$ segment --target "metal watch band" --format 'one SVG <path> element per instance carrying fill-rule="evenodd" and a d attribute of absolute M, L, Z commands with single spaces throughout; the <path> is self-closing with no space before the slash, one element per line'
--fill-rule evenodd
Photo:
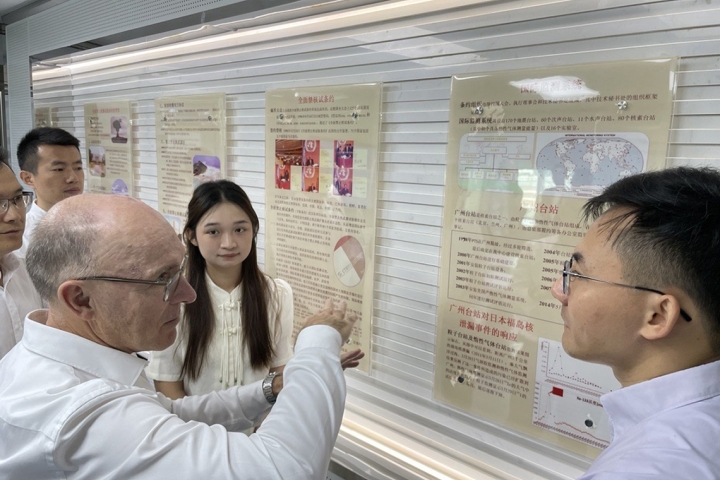
<path fill-rule="evenodd" d="M 277 372 L 270 372 L 265 378 L 262 383 L 262 390 L 267 401 L 272 405 L 276 402 L 276 397 L 273 393 L 272 389 L 273 379 L 277 376 Z"/>

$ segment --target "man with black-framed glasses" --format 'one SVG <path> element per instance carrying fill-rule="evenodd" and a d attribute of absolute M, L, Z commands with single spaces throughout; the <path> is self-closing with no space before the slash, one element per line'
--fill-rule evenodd
<path fill-rule="evenodd" d="M 681 167 L 631 176 L 617 182 L 585 204 L 584 218 L 594 222 L 563 268 L 551 292 L 562 304 L 563 333 L 562 344 L 568 354 L 578 359 L 610 366 L 623 388 L 603 396 L 601 400 L 610 417 L 613 429 L 613 441 L 581 479 L 642 480 L 646 479 L 707 480 L 720 478 L 720 460 L 717 444 L 720 433 L 720 266 L 720 172 L 714 169 Z"/>
<path fill-rule="evenodd" d="M 307 318 L 297 338 L 294 357 L 286 366 L 282 376 L 207 394 L 172 400 L 157 392 L 144 372 L 148 360 L 137 352 L 163 350 L 175 342 L 181 304 L 195 301 L 195 292 L 182 274 L 186 250 L 170 225 L 156 210 L 128 196 L 78 195 L 56 203 L 39 224 L 27 253 L 28 273 L 48 307 L 27 314 L 23 339 L 0 363 L 0 477 L 24 479 L 134 479 L 185 478 L 324 479 L 344 410 L 345 384 L 340 358 L 341 345 L 349 338 L 356 319 L 343 302 L 337 307 L 329 300 L 323 310 Z M 242 433 L 262 420 L 273 409 L 253 435 Z"/>
<path fill-rule="evenodd" d="M 42 302 L 29 277 L 23 259 L 14 253 L 21 248 L 25 224 L 26 209 L 32 200 L 32 193 L 24 192 L 9 165 L 4 151 L 0 151 L 0 360 L 20 341 L 23 334 L 23 323 L 26 315 L 32 311 L 42 307 Z"/>

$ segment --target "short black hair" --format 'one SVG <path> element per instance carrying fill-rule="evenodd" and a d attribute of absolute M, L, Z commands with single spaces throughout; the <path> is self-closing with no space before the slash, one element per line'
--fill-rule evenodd
<path fill-rule="evenodd" d="M 7 166 L 12 172 L 12 167 L 10 163 L 8 154 L 6 150 L 2 148 L 0 148 L 0 169 L 3 165 Z"/>
<path fill-rule="evenodd" d="M 588 201 L 582 210 L 585 220 L 594 220 L 609 210 L 621 209 L 622 213 L 603 223 L 600 227 L 609 229 L 613 247 L 623 264 L 623 276 L 636 284 L 660 290 L 669 287 L 679 288 L 690 297 L 707 321 L 704 327 L 720 351 L 720 171 L 710 168 L 677 167 L 664 170 L 648 172 L 627 177 L 611 185 L 600 195 Z"/>
<path fill-rule="evenodd" d="M 27 133 L 20 142 L 17 149 L 17 156 L 20 169 L 29 172 L 37 175 L 38 159 L 37 155 L 39 146 L 46 145 L 73 146 L 79 150 L 80 143 L 78 139 L 68 132 L 59 128 L 45 127 L 36 128 Z"/>

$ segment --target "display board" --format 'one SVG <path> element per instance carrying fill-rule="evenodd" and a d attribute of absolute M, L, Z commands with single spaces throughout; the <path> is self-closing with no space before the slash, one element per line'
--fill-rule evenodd
<path fill-rule="evenodd" d="M 226 174 L 226 118 L 225 93 L 159 98 L 155 99 L 155 113 L 158 184 L 158 209 L 173 226 L 178 233 L 182 231 L 188 204 L 194 190 L 199 184 L 224 178 Z"/>
<path fill-rule="evenodd" d="M 87 156 L 87 191 L 91 193 L 108 193 L 128 196 L 132 196 L 134 191 L 133 178 L 131 111 L 129 100 L 115 102 L 87 103 L 84 106 L 84 118 L 86 138 L 85 144 Z"/>
<path fill-rule="evenodd" d="M 360 348 L 369 353 L 372 313 L 377 177 L 377 165 L 382 85 L 375 84 L 273 90 L 266 93 L 266 272 L 289 281 L 294 291 L 296 330 L 301 319 L 318 309 L 326 298 L 347 301 L 348 308 L 360 316 L 346 349 Z M 368 356 L 361 362 L 360 369 L 368 371 Z"/>
<path fill-rule="evenodd" d="M 559 304 L 549 292 L 587 227 L 578 221 L 583 203 L 615 181 L 626 176 L 664 167 L 674 88 L 675 60 L 664 59 L 651 61 L 621 62 L 457 76 L 452 84 L 442 252 L 434 395 L 440 400 L 588 456 L 595 456 L 611 441 L 610 423 L 598 399 L 602 394 L 620 387 L 609 368 L 569 358 L 562 348 L 563 323 Z"/>

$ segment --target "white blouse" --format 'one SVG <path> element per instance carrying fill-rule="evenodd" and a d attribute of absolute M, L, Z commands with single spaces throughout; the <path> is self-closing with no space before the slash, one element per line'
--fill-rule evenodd
<path fill-rule="evenodd" d="M 255 370 L 250 365 L 249 355 L 242 344 L 241 295 L 241 284 L 230 293 L 219 287 L 206 275 L 206 280 L 216 322 L 214 331 L 200 376 L 194 380 L 182 378 L 185 392 L 189 395 L 197 395 L 226 389 L 235 385 L 246 385 L 262 379 L 267 375 L 269 368 Z M 268 305 L 268 319 L 275 353 L 270 363 L 271 368 L 285 365 L 292 357 L 292 347 L 290 341 L 293 329 L 293 299 L 291 287 L 285 280 L 276 279 L 270 283 L 274 293 Z M 152 353 L 152 358 L 146 370 L 147 375 L 152 379 L 160 381 L 181 381 L 180 374 L 187 346 L 187 340 L 183 334 L 183 327 L 181 322 L 175 343 L 164 351 Z"/>

